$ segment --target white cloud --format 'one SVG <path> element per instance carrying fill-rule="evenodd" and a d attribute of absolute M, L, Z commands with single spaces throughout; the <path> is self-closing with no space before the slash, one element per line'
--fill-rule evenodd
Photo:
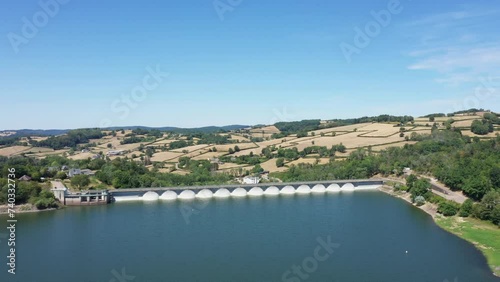
<path fill-rule="evenodd" d="M 408 55 L 415 58 L 414 62 L 407 67 L 411 70 L 430 71 L 436 74 L 434 81 L 448 86 L 457 87 L 467 83 L 476 83 L 483 77 L 500 76 L 500 36 L 497 32 L 492 33 L 492 21 L 497 22 L 499 11 L 494 9 L 478 9 L 470 8 L 466 10 L 442 13 L 425 16 L 417 20 L 407 23 L 406 34 L 416 42 L 416 49 L 409 51 Z"/>

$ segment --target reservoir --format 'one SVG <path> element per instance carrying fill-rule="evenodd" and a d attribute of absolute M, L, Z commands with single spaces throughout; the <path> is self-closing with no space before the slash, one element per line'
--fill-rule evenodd
<path fill-rule="evenodd" d="M 57 211 L 17 215 L 18 222 L 16 228 L 17 249 L 16 276 L 7 274 L 7 243 L 4 237 L 0 237 L 1 265 L 0 281 L 39 281 L 43 282 L 94 281 L 116 282 L 131 281 L 143 282 L 162 281 L 416 281 L 456 282 L 500 280 L 492 275 L 482 254 L 471 244 L 439 228 L 427 214 L 403 201 L 377 191 L 348 192 L 316 194 L 198 199 L 187 201 L 129 201 L 90 207 L 70 207 Z M 7 218 L 3 215 L 0 219 L 5 226 Z M 4 228 L 0 233 L 7 234 Z"/>

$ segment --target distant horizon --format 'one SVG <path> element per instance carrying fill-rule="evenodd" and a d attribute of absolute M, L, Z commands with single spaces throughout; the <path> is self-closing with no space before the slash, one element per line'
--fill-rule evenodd
<path fill-rule="evenodd" d="M 273 123 L 254 123 L 250 124 L 240 123 L 231 123 L 216 125 L 213 124 L 197 126 L 186 127 L 182 126 L 168 125 L 153 126 L 147 125 L 113 125 L 105 127 L 80 127 L 58 128 L 31 128 L 27 127 L 25 128 L 11 129 L 13 128 L 5 129 L 0 129 L 0 132 L 10 131 L 31 130 L 42 130 L 46 131 L 55 130 L 69 130 L 91 128 L 105 129 L 114 128 L 130 128 L 145 127 L 154 129 L 159 128 L 167 128 L 188 129 L 192 129 L 212 127 L 219 127 L 242 126 L 247 126 L 249 127 L 259 125 L 264 125 L 269 126 L 273 125 L 277 122 L 292 122 L 304 120 L 323 120 L 348 119 L 353 119 L 365 117 L 371 117 L 383 115 L 402 116 L 411 116 L 415 118 L 423 117 L 425 115 L 442 113 L 443 114 L 449 114 L 452 112 L 433 112 L 425 113 L 420 115 L 402 114 L 393 114 L 383 113 L 379 114 L 358 116 L 354 117 L 340 118 L 335 117 L 333 118 L 310 118 L 294 120 L 280 120 Z M 486 109 L 486 108 L 482 110 L 489 111 L 495 113 L 499 113 L 498 111 L 491 109 Z"/>

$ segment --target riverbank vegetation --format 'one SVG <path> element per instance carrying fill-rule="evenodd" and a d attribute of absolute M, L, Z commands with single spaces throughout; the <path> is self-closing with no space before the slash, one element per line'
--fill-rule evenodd
<path fill-rule="evenodd" d="M 462 192 L 467 196 L 476 201 L 481 201 L 488 192 L 495 191 L 500 191 L 500 136 L 494 139 L 482 141 L 478 139 L 472 139 L 467 136 L 462 136 L 458 130 L 445 130 L 441 131 L 435 130 L 429 136 L 421 135 L 421 141 L 413 145 L 406 145 L 400 148 L 392 147 L 375 154 L 369 149 L 361 149 L 351 153 L 346 160 L 338 161 L 332 161 L 325 165 L 302 164 L 292 167 L 287 171 L 275 174 L 275 176 L 285 181 L 305 181 L 335 179 L 357 179 L 369 178 L 375 175 L 402 175 L 404 167 L 408 167 L 419 174 L 433 176 L 453 190 Z M 410 179 L 410 185 L 416 185 L 416 187 L 411 187 L 415 197 L 428 195 L 430 184 L 422 183 L 426 180 L 421 180 L 415 183 Z M 443 206 L 442 210 L 450 210 L 454 207 Z M 495 206 L 499 207 L 500 203 L 496 202 Z"/>
<path fill-rule="evenodd" d="M 34 205 L 37 209 L 41 210 L 49 208 L 55 208 L 59 206 L 55 198 L 53 193 L 47 189 L 42 189 L 42 185 L 36 182 L 28 181 L 21 181 L 16 183 L 15 188 L 15 198 L 16 200 L 15 204 L 16 206 L 26 204 L 30 204 Z M 8 181 L 4 178 L 0 178 L 0 187 L 3 187 L 0 191 L 0 204 L 3 205 L 8 203 Z"/>
<path fill-rule="evenodd" d="M 436 218 L 436 223 L 444 229 L 474 244 L 486 257 L 490 268 L 494 271 L 495 275 L 500 276 L 500 239 L 498 227 L 490 223 L 472 218 L 464 218 L 456 216 L 451 217 L 440 217 Z"/>

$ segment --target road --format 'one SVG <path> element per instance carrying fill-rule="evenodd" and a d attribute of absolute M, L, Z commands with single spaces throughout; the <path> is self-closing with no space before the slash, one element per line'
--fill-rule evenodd
<path fill-rule="evenodd" d="M 429 179 L 433 193 L 444 198 L 455 202 L 461 204 L 467 200 L 468 198 L 459 191 L 453 191 L 449 188 L 444 185 L 445 184 L 440 183 L 437 179 L 425 176 L 422 176 L 418 175 L 418 177 L 423 177 Z M 404 185 L 407 183 L 404 179 L 392 178 L 387 178 L 387 180 L 394 181 L 400 183 Z"/>

